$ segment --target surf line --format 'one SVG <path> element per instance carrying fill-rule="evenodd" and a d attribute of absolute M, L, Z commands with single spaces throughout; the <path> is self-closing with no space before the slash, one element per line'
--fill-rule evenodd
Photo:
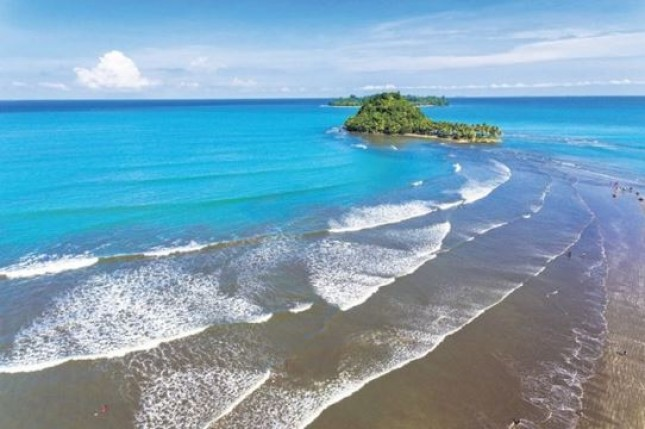
<path fill-rule="evenodd" d="M 164 248 L 158 247 L 139 253 L 109 255 L 105 256 L 97 256 L 86 254 L 73 256 L 67 255 L 47 261 L 34 261 L 31 265 L 21 262 L 0 269 L 0 280 L 24 279 L 49 275 L 54 275 L 64 272 L 78 270 L 101 264 L 142 260 L 148 259 L 153 260 L 183 254 L 196 253 L 227 248 L 231 247 L 258 243 L 271 237 L 269 234 L 227 241 L 220 241 L 202 244 L 192 242 L 186 245 Z"/>
<path fill-rule="evenodd" d="M 406 366 L 410 363 L 423 358 L 428 355 L 444 342 L 446 338 L 455 334 L 463 329 L 489 310 L 503 302 L 512 294 L 523 286 L 529 281 L 541 275 L 554 260 L 562 256 L 577 244 L 586 230 L 590 227 L 594 220 L 592 219 L 584 225 L 570 244 L 566 245 L 562 251 L 545 260 L 545 265 L 539 269 L 534 273 L 528 275 L 514 287 L 503 293 L 498 300 L 478 311 L 462 325 L 444 334 L 438 342 L 425 352 L 417 356 L 404 360 L 388 369 L 377 373 L 362 380 L 357 382 L 354 386 L 346 391 L 340 393 L 309 416 L 304 419 L 302 423 L 298 425 L 298 429 L 305 429 L 311 424 L 326 410 L 330 407 L 339 402 L 350 397 L 362 389 L 371 382 L 381 377 Z"/>
<path fill-rule="evenodd" d="M 149 350 L 157 347 L 162 344 L 196 335 L 206 330 L 210 326 L 204 326 L 178 334 L 173 336 L 150 340 L 137 346 L 128 347 L 100 354 L 70 356 L 59 359 L 39 363 L 5 366 L 0 366 L 0 373 L 11 374 L 36 372 L 55 367 L 73 361 L 89 361 L 122 357 L 134 352 Z"/>
<path fill-rule="evenodd" d="M 214 423 L 228 415 L 247 398 L 254 392 L 260 388 L 269 379 L 271 375 L 271 371 L 267 370 L 262 376 L 241 395 L 227 407 L 219 414 L 208 422 L 207 424 L 203 426 L 203 429 L 209 429 Z"/>

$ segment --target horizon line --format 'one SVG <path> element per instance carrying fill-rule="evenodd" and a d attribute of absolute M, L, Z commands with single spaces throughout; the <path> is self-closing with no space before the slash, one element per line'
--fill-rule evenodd
<path fill-rule="evenodd" d="M 331 100 L 339 98 L 345 98 L 349 96 L 334 96 L 328 97 L 314 96 L 312 97 L 259 97 L 237 98 L 41 98 L 9 99 L 0 99 L 0 103 L 13 102 L 50 102 L 55 101 L 59 102 L 98 101 L 112 101 L 116 102 L 123 101 L 265 101 L 270 100 L 274 101 L 279 100 L 292 101 L 317 100 Z M 533 94 L 529 95 L 463 95 L 447 96 L 442 94 L 438 96 L 442 96 L 448 99 L 472 99 L 476 98 L 489 99 L 528 98 L 644 98 L 645 94 L 632 94 L 628 95 L 622 94 L 570 94 L 548 95 L 537 95 Z M 389 92 L 398 92 L 403 94 L 403 91 L 381 91 L 360 96 L 362 97 Z M 403 95 L 416 95 L 411 92 Z"/>

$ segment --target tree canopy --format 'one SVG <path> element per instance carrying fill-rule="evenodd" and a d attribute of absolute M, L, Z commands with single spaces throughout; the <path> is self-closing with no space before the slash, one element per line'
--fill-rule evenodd
<path fill-rule="evenodd" d="M 501 131 L 498 127 L 485 124 L 471 124 L 434 121 L 429 118 L 416 106 L 398 92 L 389 92 L 375 95 L 365 99 L 357 114 L 347 119 L 344 125 L 348 131 L 375 134 L 400 135 L 420 135 L 438 138 L 472 142 L 489 142 L 498 141 L 501 137 Z"/>
<path fill-rule="evenodd" d="M 447 106 L 449 103 L 447 99 L 443 96 L 426 96 L 402 95 L 401 97 L 409 101 L 413 104 L 419 106 Z M 338 107 L 351 107 L 355 106 L 358 107 L 363 105 L 363 103 L 374 96 L 359 97 L 353 94 L 348 97 L 335 99 L 327 103 L 331 106 Z"/>

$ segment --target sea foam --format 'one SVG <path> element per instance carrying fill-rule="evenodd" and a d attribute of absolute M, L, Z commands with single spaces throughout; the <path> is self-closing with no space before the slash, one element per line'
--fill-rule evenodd
<path fill-rule="evenodd" d="M 4 268 L 0 268 L 0 277 L 5 277 L 9 279 L 17 279 L 34 277 L 61 273 L 66 271 L 82 269 L 96 264 L 99 260 L 99 258 L 90 254 L 84 254 L 82 255 L 47 255 L 29 256 L 24 258 L 19 262 Z"/>
<path fill-rule="evenodd" d="M 192 241 L 185 245 L 172 246 L 168 247 L 158 247 L 142 253 L 144 256 L 151 257 L 161 257 L 168 256 L 176 254 L 189 253 L 196 252 L 205 249 L 213 244 L 200 244 L 194 241 Z"/>
<path fill-rule="evenodd" d="M 352 209 L 339 220 L 333 220 L 329 222 L 329 231 L 335 233 L 364 230 L 374 228 L 385 225 L 397 223 L 414 218 L 426 215 L 436 210 L 435 206 L 428 202 L 416 200 L 399 204 L 383 204 L 375 206 L 362 207 Z"/>
<path fill-rule="evenodd" d="M 135 269 L 124 269 L 112 273 L 93 276 L 85 283 L 55 299 L 49 309 L 16 334 L 13 343 L 0 357 L 0 373 L 36 371 L 72 360 L 108 358 L 155 347 L 162 343 L 197 334 L 213 324 L 241 322 L 256 323 L 266 321 L 270 316 L 265 310 L 241 296 L 231 296 L 221 291 L 219 285 L 219 272 L 209 275 L 188 273 L 178 264 L 158 261 L 150 263 Z"/>
<path fill-rule="evenodd" d="M 156 377 L 144 385 L 140 401 L 140 407 L 135 417 L 136 427 L 140 429 L 153 429 L 165 427 L 171 427 L 179 429 L 208 429 L 218 420 L 227 415 L 249 395 L 269 379 L 270 372 L 231 371 L 218 368 L 214 369 L 190 368 Z"/>
<path fill-rule="evenodd" d="M 487 197 L 492 192 L 511 178 L 512 174 L 509 167 L 497 161 L 493 161 L 493 174 L 491 177 L 479 178 L 472 178 L 467 175 L 465 176 L 469 179 L 459 192 L 464 201 L 464 204 L 470 204 Z"/>
<path fill-rule="evenodd" d="M 412 273 L 426 262 L 433 258 L 450 230 L 450 224 L 446 222 L 414 230 L 390 232 L 391 239 L 400 240 L 407 245 L 408 249 L 394 249 L 368 244 L 332 239 L 326 239 L 313 246 L 308 253 L 308 261 L 311 283 L 320 297 L 343 310 L 348 310 L 363 303 L 380 288 L 393 282 L 399 277 Z"/>

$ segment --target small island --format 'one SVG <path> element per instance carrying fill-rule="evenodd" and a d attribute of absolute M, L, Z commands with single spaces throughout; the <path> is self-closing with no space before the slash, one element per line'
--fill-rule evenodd
<path fill-rule="evenodd" d="M 439 121 L 434 121 L 429 118 L 415 105 L 397 92 L 387 92 L 365 98 L 359 111 L 345 122 L 344 127 L 347 131 L 359 133 L 382 135 L 393 135 L 439 139 L 460 143 L 495 143 L 500 141 L 502 133 L 500 127 L 484 124 L 470 124 Z"/>
<path fill-rule="evenodd" d="M 416 106 L 435 106 L 440 107 L 449 105 L 448 100 L 443 96 L 425 96 L 404 95 L 400 96 Z M 329 102 L 328 105 L 334 107 L 361 107 L 371 96 L 363 97 L 358 97 L 352 94 L 348 97 L 335 99 Z"/>

